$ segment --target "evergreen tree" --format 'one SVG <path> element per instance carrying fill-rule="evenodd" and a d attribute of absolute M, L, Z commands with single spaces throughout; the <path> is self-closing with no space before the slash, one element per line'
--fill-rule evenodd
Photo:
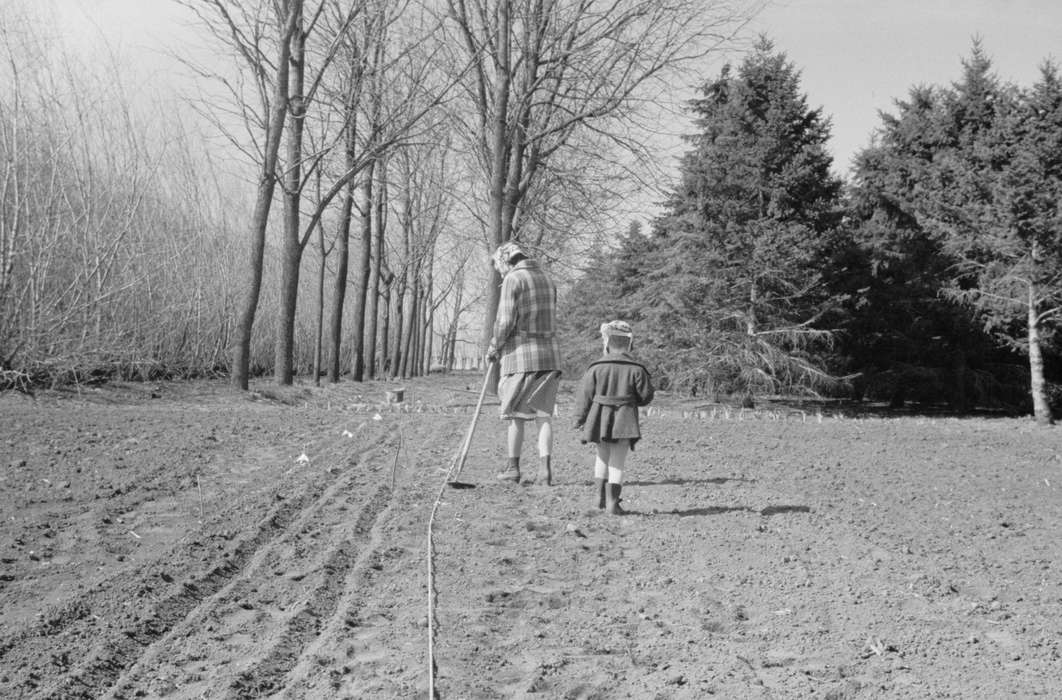
<path fill-rule="evenodd" d="M 1027 354 L 1033 409 L 1038 421 L 1050 422 L 1041 350 L 1045 334 L 1059 316 L 1062 292 L 1062 246 L 1057 198 L 1062 191 L 1060 98 L 1059 81 L 1054 67 L 1045 67 L 1039 83 L 1028 93 L 998 82 L 980 45 L 975 43 L 971 57 L 963 63 L 963 79 L 946 89 L 913 91 L 911 103 L 900 103 L 897 117 L 886 117 L 878 146 L 858 160 L 857 187 L 864 201 L 876 201 L 876 211 L 932 254 L 920 261 L 939 276 L 937 285 L 947 298 L 965 303 L 978 313 L 984 327 L 1010 347 Z M 969 358 L 968 333 L 952 331 L 956 374 L 965 375 Z"/>
<path fill-rule="evenodd" d="M 968 410 L 973 401 L 1003 394 L 996 379 L 998 368 L 991 364 L 993 345 L 967 311 L 940 297 L 942 280 L 946 279 L 955 260 L 944 252 L 942 242 L 920 224 L 915 205 L 924 194 L 935 156 L 944 145 L 954 140 L 945 124 L 945 96 L 940 89 L 919 86 L 912 89 L 907 99 L 896 101 L 897 115 L 881 114 L 883 124 L 875 144 L 857 155 L 849 198 L 850 216 L 861 259 L 852 266 L 862 270 L 849 284 L 852 291 L 842 342 L 852 371 L 857 373 L 857 395 L 887 400 L 896 408 L 911 400 L 932 404 L 945 398 L 955 409 Z"/>
<path fill-rule="evenodd" d="M 821 368 L 815 347 L 831 337 L 817 323 L 837 304 L 824 285 L 822 270 L 839 243 L 840 181 L 830 172 L 831 158 L 826 149 L 830 125 L 819 109 L 810 109 L 800 89 L 800 73 L 769 41 L 763 38 L 736 70 L 727 65 L 691 104 L 698 133 L 688 138 L 691 148 L 680 163 L 681 180 L 666 205 L 666 214 L 655 222 L 649 246 L 630 273 L 636 285 L 632 292 L 656 343 L 655 364 L 664 368 L 672 384 L 695 390 L 757 393 L 802 390 L 816 391 L 831 384 L 831 378 Z"/>
<path fill-rule="evenodd" d="M 577 376 L 593 360 L 601 354 L 599 330 L 601 324 L 614 319 L 621 319 L 636 323 L 642 319 L 632 295 L 637 286 L 638 270 L 647 250 L 648 242 L 640 221 L 633 221 L 624 235 L 618 237 L 614 245 L 600 247 L 593 251 L 559 305 L 558 323 L 561 335 L 562 358 L 565 372 Z M 642 329 L 635 328 L 639 336 Z"/>

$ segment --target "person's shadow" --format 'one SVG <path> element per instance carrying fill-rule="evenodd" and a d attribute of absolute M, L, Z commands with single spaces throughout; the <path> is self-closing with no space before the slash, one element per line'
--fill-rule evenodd
<path fill-rule="evenodd" d="M 688 479 L 676 477 L 666 477 L 668 478 L 650 481 L 626 481 L 623 485 L 639 486 L 693 485 L 698 484 L 720 485 L 733 481 L 739 482 L 754 483 L 756 480 L 737 477 L 718 477 L 699 479 Z"/>
<path fill-rule="evenodd" d="M 650 516 L 670 515 L 682 517 L 701 516 L 710 516 L 719 515 L 731 512 L 754 512 L 752 509 L 745 506 L 709 506 L 689 509 L 678 509 L 663 511 L 659 510 L 644 514 Z"/>
<path fill-rule="evenodd" d="M 719 515 L 731 512 L 742 512 L 755 513 L 765 517 L 788 513 L 811 513 L 811 507 L 804 505 L 778 505 L 776 506 L 768 506 L 759 510 L 746 506 L 711 506 L 686 509 L 678 509 L 663 511 L 657 510 L 646 513 L 628 510 L 627 512 L 633 515 L 652 516 L 669 515 L 682 517 L 699 516 L 710 516 Z"/>

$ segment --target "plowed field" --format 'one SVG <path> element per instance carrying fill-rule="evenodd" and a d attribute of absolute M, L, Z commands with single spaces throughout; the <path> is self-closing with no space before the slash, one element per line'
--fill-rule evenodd
<path fill-rule="evenodd" d="M 745 411 L 661 396 L 642 423 L 645 437 L 627 463 L 623 518 L 604 515 L 592 507 L 592 452 L 571 425 L 571 385 L 565 385 L 555 426 L 555 485 L 503 485 L 492 477 L 503 459 L 504 427 L 488 399 L 459 480 L 475 488 L 447 487 L 447 471 L 470 424 L 480 378 L 468 374 L 409 381 L 402 404 L 385 403 L 388 382 L 282 389 L 264 383 L 243 394 L 219 382 L 108 385 L 76 391 L 0 394 L 0 698 L 426 698 L 432 686 L 441 698 L 975 698 L 1062 697 L 1062 434 L 1026 419 L 844 416 L 829 410 L 768 407 Z"/>

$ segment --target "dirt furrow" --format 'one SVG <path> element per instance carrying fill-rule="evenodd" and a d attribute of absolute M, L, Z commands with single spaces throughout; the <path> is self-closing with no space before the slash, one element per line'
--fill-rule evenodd
<path fill-rule="evenodd" d="M 325 469 L 320 478 L 299 483 L 284 494 L 276 491 L 275 501 L 265 517 L 245 536 L 218 550 L 212 559 L 184 580 L 158 565 L 148 565 L 136 573 L 137 583 L 129 588 L 142 600 L 141 608 L 116 608 L 115 601 L 97 600 L 99 590 L 81 597 L 4 645 L 8 651 L 16 648 L 22 670 L 16 678 L 4 675 L 18 694 L 44 698 L 95 698 L 112 688 L 128 670 L 174 627 L 197 611 L 201 605 L 242 575 L 271 544 L 280 539 L 323 499 L 327 500 L 341 478 L 342 469 Z M 188 554 L 174 550 L 172 560 L 189 560 Z M 35 655 L 32 650 L 37 647 L 50 649 L 50 655 Z M 222 532 L 220 539 L 236 538 L 233 533 Z M 45 685 L 37 680 L 49 676 L 53 681 Z M 156 590 L 164 585 L 168 591 L 160 596 Z M 322 447 L 322 452 L 330 451 L 334 445 Z"/>
<path fill-rule="evenodd" d="M 324 575 L 302 607 L 289 620 L 277 643 L 261 661 L 238 676 L 229 689 L 231 698 L 252 698 L 275 692 L 284 687 L 285 677 L 296 665 L 305 648 L 318 634 L 322 626 L 335 612 L 344 589 L 345 581 L 359 560 L 375 523 L 389 503 L 392 492 L 389 484 L 385 483 L 379 487 L 358 514 L 350 537 L 337 544 L 323 567 Z"/>
<path fill-rule="evenodd" d="M 342 469 L 331 466 L 311 472 L 303 497 L 268 517 L 257 535 L 239 547 L 238 552 L 219 564 L 212 573 L 224 573 L 219 577 L 211 577 L 208 586 L 185 582 L 184 586 L 201 593 L 192 597 L 174 598 L 171 605 L 163 608 L 164 623 L 155 623 L 146 634 L 139 635 L 144 647 L 138 657 L 124 667 L 108 697 L 120 698 L 139 695 L 149 688 L 154 692 L 169 692 L 178 687 L 178 683 L 161 670 L 175 659 L 184 658 L 184 650 L 210 642 L 200 637 L 211 634 L 234 610 L 239 616 L 268 606 L 268 594 L 258 592 L 258 581 L 270 578 L 279 570 L 296 588 L 303 579 L 311 580 L 315 572 L 329 572 L 331 555 L 321 553 L 318 540 L 323 529 L 352 506 L 344 494 L 356 491 L 365 477 L 363 465 L 379 461 L 385 436 L 377 436 Z"/>
<path fill-rule="evenodd" d="M 131 621 L 115 630 L 108 630 L 101 648 L 59 680 L 56 684 L 40 693 L 42 698 L 96 698 L 112 686 L 124 670 L 131 666 L 151 644 L 192 612 L 206 599 L 213 595 L 239 574 L 256 553 L 265 545 L 279 536 L 300 513 L 318 498 L 323 487 L 319 485 L 278 503 L 273 510 L 258 526 L 252 534 L 237 545 L 227 559 L 215 565 L 204 573 L 184 581 L 176 592 L 160 601 L 146 617 Z"/>

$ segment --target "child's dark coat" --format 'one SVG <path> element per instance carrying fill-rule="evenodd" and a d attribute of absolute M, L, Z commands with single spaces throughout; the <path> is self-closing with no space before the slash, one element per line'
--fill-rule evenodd
<path fill-rule="evenodd" d="M 628 352 L 607 354 L 591 364 L 583 376 L 576 397 L 576 427 L 583 430 L 581 437 L 582 443 L 630 439 L 632 448 L 641 436 L 638 407 L 648 405 L 654 396 L 654 390 L 648 370 Z"/>

